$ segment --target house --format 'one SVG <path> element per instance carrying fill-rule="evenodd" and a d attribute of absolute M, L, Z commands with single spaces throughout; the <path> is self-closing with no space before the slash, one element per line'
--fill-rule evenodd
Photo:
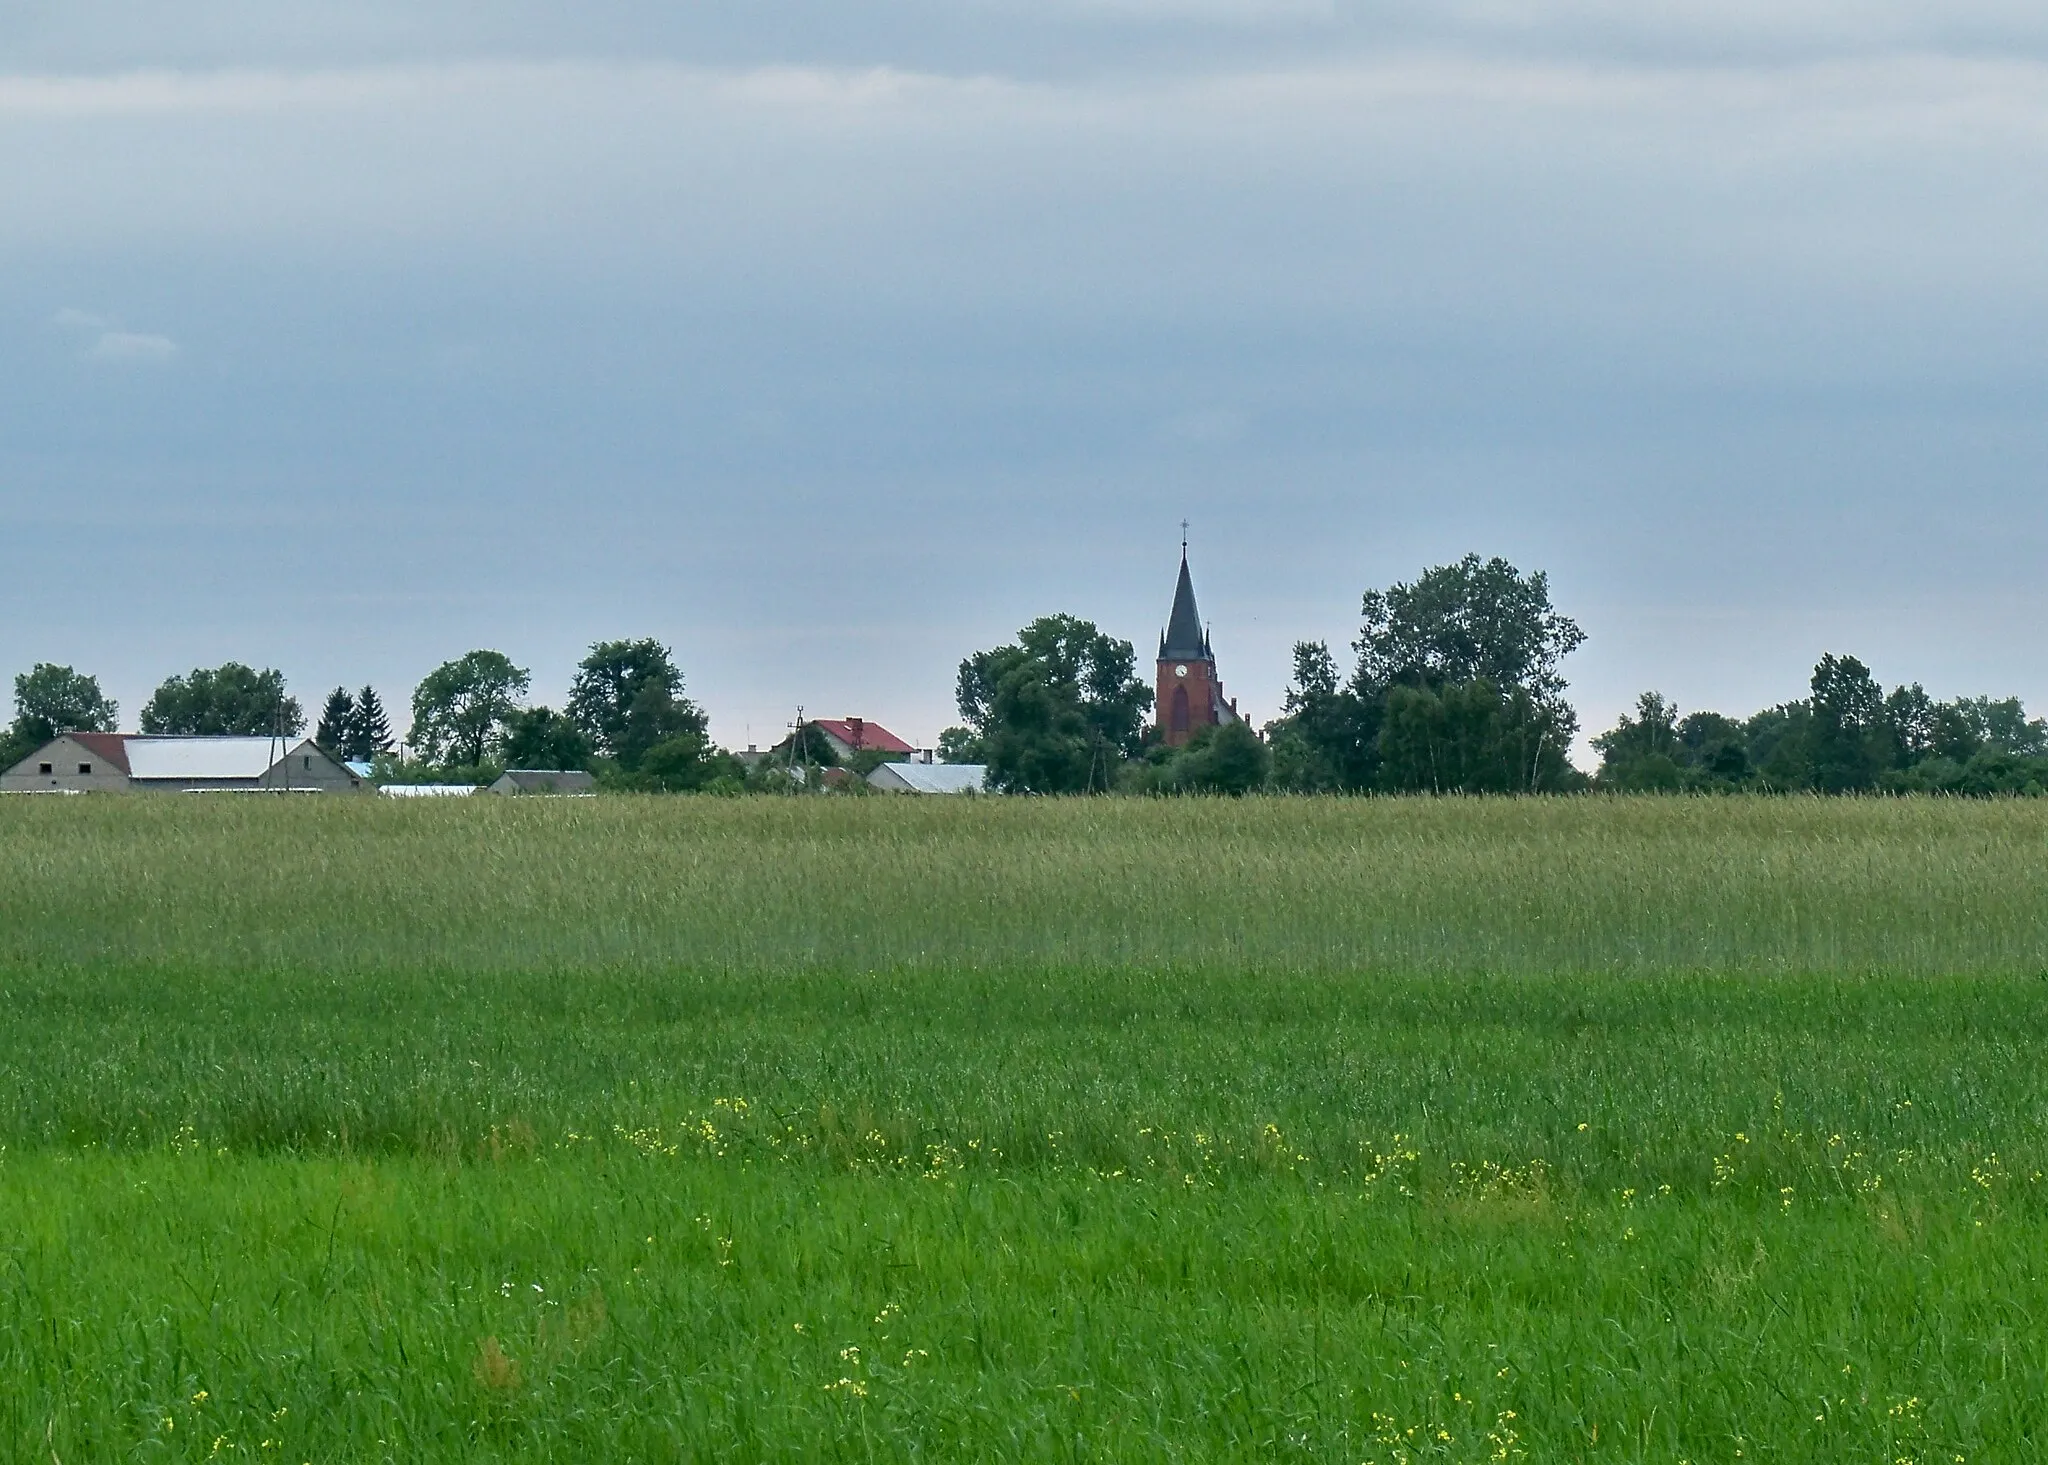
<path fill-rule="evenodd" d="M 507 770 L 501 777 L 487 787 L 489 792 L 502 795 L 520 795 L 524 794 L 590 796 L 595 792 L 595 778 L 590 772 L 579 770 Z"/>
<path fill-rule="evenodd" d="M 225 791 L 346 792 L 363 790 L 367 783 L 308 739 L 288 747 L 274 737 L 185 737 L 75 732 L 62 734 L 0 774 L 0 792 L 220 792 Z"/>
<path fill-rule="evenodd" d="M 960 794 L 986 791 L 987 767 L 974 764 L 941 764 L 914 761 L 881 764 L 868 775 L 868 784 L 878 791 L 917 794 Z"/>
<path fill-rule="evenodd" d="M 807 724 L 819 731 L 840 763 L 850 763 L 860 752 L 879 753 L 892 758 L 913 756 L 918 750 L 880 725 L 858 717 L 842 719 L 818 719 Z M 785 738 L 769 755 L 771 759 L 788 756 L 790 740 Z"/>

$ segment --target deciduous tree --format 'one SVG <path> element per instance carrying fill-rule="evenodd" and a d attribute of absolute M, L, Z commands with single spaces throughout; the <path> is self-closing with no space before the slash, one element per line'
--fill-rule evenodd
<path fill-rule="evenodd" d="M 661 736 L 649 738 L 650 722 L 661 719 L 660 697 L 642 701 L 655 689 L 672 700 L 680 696 L 683 680 L 668 648 L 655 639 L 594 642 L 572 681 L 566 713 L 585 731 L 598 753 L 627 762 L 629 746 L 638 743 L 632 752 L 642 752 Z M 633 727 L 636 705 L 640 708 L 640 727 Z"/>
<path fill-rule="evenodd" d="M 118 706 L 103 694 L 96 679 L 65 666 L 39 662 L 28 672 L 14 677 L 15 715 L 10 731 L 12 737 L 40 744 L 64 731 L 112 732 L 118 725 Z"/>
<path fill-rule="evenodd" d="M 1093 623 L 1064 614 L 1038 618 L 1020 631 L 1017 642 L 976 654 L 961 663 L 956 689 L 959 710 L 988 763 L 990 785 L 1006 791 L 1048 793 L 1105 790 L 1114 786 L 1121 764 L 1140 750 L 1143 719 L 1152 702 L 1151 690 L 1135 678 L 1135 648 L 1100 631 Z"/>
<path fill-rule="evenodd" d="M 426 762 L 466 766 L 478 766 L 498 743 L 530 684 L 529 673 L 495 650 L 476 650 L 434 669 L 417 687 L 412 698 L 412 725 L 408 740 Z"/>
<path fill-rule="evenodd" d="M 567 715 L 543 706 L 517 711 L 508 719 L 502 747 L 503 760 L 507 768 L 550 770 L 588 770 L 593 750 L 588 735 Z"/>
<path fill-rule="evenodd" d="M 256 670 L 236 661 L 211 669 L 197 668 L 186 676 L 172 676 L 158 687 L 140 714 L 141 730 L 146 734 L 196 736 L 297 736 L 306 724 L 300 704 L 286 694 L 284 674 L 274 669 Z"/>
<path fill-rule="evenodd" d="M 1485 561 L 1474 553 L 1451 565 L 1428 569 L 1415 581 L 1365 593 L 1353 686 L 1368 697 L 1399 683 L 1431 688 L 1483 680 L 1502 692 L 1520 688 L 1539 702 L 1558 702 L 1565 687 L 1559 664 L 1587 638 L 1576 622 L 1553 608 L 1544 571 L 1524 575 L 1499 556 Z"/>

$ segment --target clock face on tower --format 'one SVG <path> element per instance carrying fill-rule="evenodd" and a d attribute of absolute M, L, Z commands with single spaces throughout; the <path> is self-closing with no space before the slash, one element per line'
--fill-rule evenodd
<path fill-rule="evenodd" d="M 1175 676 L 1181 678 L 1185 678 L 1188 674 L 1188 668 L 1186 664 L 1178 664 L 1175 668 Z"/>

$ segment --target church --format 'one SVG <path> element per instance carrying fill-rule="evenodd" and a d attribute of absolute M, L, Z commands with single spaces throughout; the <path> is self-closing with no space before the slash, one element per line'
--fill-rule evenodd
<path fill-rule="evenodd" d="M 1169 621 L 1159 643 L 1155 711 L 1157 728 L 1167 747 L 1182 747 L 1201 729 L 1240 721 L 1235 702 L 1225 699 L 1208 635 L 1198 615 L 1184 538 L 1178 580 Z"/>

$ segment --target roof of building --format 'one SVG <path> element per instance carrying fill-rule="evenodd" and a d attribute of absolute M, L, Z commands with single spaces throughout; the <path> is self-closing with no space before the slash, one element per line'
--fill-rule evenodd
<path fill-rule="evenodd" d="M 284 751 L 277 738 L 262 736 L 124 736 L 128 773 L 136 780 L 200 780 L 259 779 L 272 768 Z"/>
<path fill-rule="evenodd" d="M 899 754 L 907 754 L 916 751 L 914 747 L 875 722 L 851 718 L 837 720 L 817 719 L 814 725 L 846 745 L 860 750 Z"/>
<path fill-rule="evenodd" d="M 504 793 L 552 793 L 575 794 L 588 793 L 595 788 L 595 776 L 584 770 L 521 770 L 506 770 L 490 787 L 492 791 Z"/>
<path fill-rule="evenodd" d="M 1159 659 L 1196 660 L 1213 659 L 1198 613 L 1189 568 L 1184 549 L 1170 619 L 1160 644 Z"/>
<path fill-rule="evenodd" d="M 71 732 L 61 734 L 93 752 L 104 761 L 125 773 L 130 771 L 125 737 L 117 733 Z"/>
<path fill-rule="evenodd" d="M 470 784 L 385 784 L 378 790 L 383 796 L 405 798 L 449 797 L 474 795 L 481 791 L 481 786 Z"/>
<path fill-rule="evenodd" d="M 932 794 L 952 794 L 985 790 L 987 769 L 985 765 L 969 764 L 931 764 L 912 762 L 881 764 L 869 776 L 870 783 L 885 787 L 897 779 L 913 792 Z"/>

